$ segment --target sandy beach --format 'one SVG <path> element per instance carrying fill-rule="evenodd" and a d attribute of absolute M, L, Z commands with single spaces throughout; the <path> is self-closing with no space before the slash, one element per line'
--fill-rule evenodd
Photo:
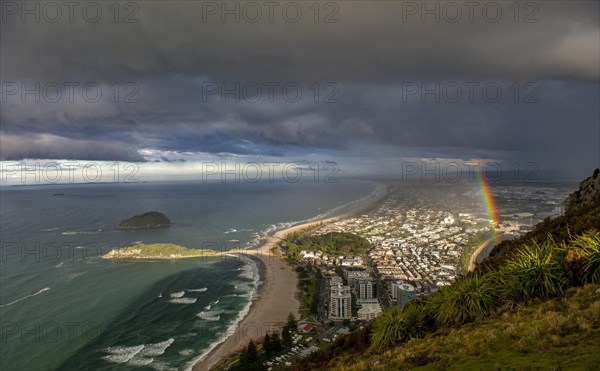
<path fill-rule="evenodd" d="M 246 346 L 250 340 L 258 341 L 269 331 L 280 331 L 287 319 L 288 313 L 293 313 L 298 319 L 300 303 L 296 296 L 298 289 L 298 276 L 291 266 L 280 257 L 270 251 L 274 246 L 288 234 L 319 223 L 328 223 L 341 217 L 337 217 L 298 225 L 277 232 L 272 236 L 268 237 L 263 245 L 256 249 L 244 250 L 243 254 L 259 258 L 263 266 L 260 272 L 263 283 L 260 287 L 258 299 L 253 302 L 249 312 L 242 320 L 233 334 L 215 348 L 193 366 L 193 371 L 208 370 L 222 359 Z"/>
<path fill-rule="evenodd" d="M 267 332 L 280 331 L 285 324 L 289 313 L 293 313 L 298 320 L 300 303 L 297 298 L 298 288 L 298 275 L 288 263 L 271 251 L 286 235 L 317 224 L 325 224 L 364 211 L 385 196 L 385 191 L 366 204 L 358 207 L 346 214 L 325 219 L 299 224 L 277 232 L 273 235 L 265 239 L 264 243 L 259 248 L 240 251 L 239 253 L 255 257 L 260 259 L 259 270 L 263 283 L 260 287 L 258 297 L 252 304 L 248 313 L 239 323 L 234 333 L 194 364 L 193 371 L 199 371 L 209 370 L 226 357 L 246 346 L 250 340 L 259 341 Z"/>

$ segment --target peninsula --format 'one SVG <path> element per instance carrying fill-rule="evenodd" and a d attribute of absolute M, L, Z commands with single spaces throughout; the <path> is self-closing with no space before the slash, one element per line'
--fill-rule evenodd
<path fill-rule="evenodd" d="M 171 222 L 169 218 L 165 214 L 155 211 L 151 211 L 122 220 L 117 226 L 118 228 L 123 229 L 146 229 L 161 228 L 170 226 Z"/>
<path fill-rule="evenodd" d="M 113 250 L 103 256 L 105 259 L 177 259 L 201 257 L 212 256 L 216 256 L 223 253 L 218 251 L 211 250 L 191 249 L 175 244 L 136 244 L 127 247 Z"/>

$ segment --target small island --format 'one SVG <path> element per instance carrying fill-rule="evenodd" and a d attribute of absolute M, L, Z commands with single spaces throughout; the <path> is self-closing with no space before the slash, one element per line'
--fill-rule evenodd
<path fill-rule="evenodd" d="M 171 222 L 168 217 L 164 214 L 156 211 L 151 211 L 122 220 L 117 226 L 118 228 L 123 229 L 148 229 L 161 228 L 170 226 Z"/>
<path fill-rule="evenodd" d="M 175 244 L 135 244 L 127 247 L 113 250 L 103 256 L 105 259 L 177 259 L 214 256 L 221 254 L 221 252 L 210 250 L 191 249 Z"/>

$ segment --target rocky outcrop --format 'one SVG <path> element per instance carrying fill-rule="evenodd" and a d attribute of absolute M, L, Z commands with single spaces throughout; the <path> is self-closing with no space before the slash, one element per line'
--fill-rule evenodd
<path fill-rule="evenodd" d="M 576 209 L 582 206 L 594 204 L 600 200 L 600 169 L 596 169 L 591 177 L 584 180 L 580 183 L 579 189 L 567 197 L 565 201 L 565 208 L 567 213 L 571 212 Z"/>

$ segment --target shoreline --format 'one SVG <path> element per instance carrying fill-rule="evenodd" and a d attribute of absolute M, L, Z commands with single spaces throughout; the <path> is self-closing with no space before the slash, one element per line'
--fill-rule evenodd
<path fill-rule="evenodd" d="M 207 352 L 191 362 L 192 366 L 187 369 L 198 370 L 208 370 L 228 356 L 246 346 L 251 339 L 255 342 L 260 341 L 266 332 L 279 331 L 285 323 L 290 312 L 298 318 L 300 303 L 296 297 L 298 282 L 298 278 L 292 266 L 280 258 L 269 253 L 268 246 L 278 242 L 274 239 L 261 248 L 242 252 L 235 253 L 237 257 L 241 255 L 252 260 L 257 264 L 259 279 L 263 283 L 256 290 L 254 294 L 256 299 L 250 302 L 250 306 L 247 312 L 238 323 L 234 324 L 235 328 L 232 332 L 227 331 L 224 339 Z"/>
<path fill-rule="evenodd" d="M 259 260 L 263 265 L 258 265 L 259 280 L 263 282 L 256 290 L 257 299 L 251 302 L 248 312 L 237 324 L 234 332 L 207 352 L 191 362 L 191 367 L 186 368 L 195 371 L 209 370 L 229 356 L 246 346 L 251 339 L 256 343 L 263 338 L 266 332 L 280 331 L 285 324 L 290 311 L 299 321 L 300 302 L 297 297 L 299 281 L 298 276 L 293 267 L 281 257 L 273 253 L 272 249 L 289 234 L 315 225 L 328 223 L 354 215 L 372 207 L 387 195 L 387 186 L 380 184 L 381 188 L 372 199 L 341 215 L 303 222 L 275 232 L 270 236 L 265 237 L 259 247 L 235 251 L 236 255 L 244 255 Z"/>

